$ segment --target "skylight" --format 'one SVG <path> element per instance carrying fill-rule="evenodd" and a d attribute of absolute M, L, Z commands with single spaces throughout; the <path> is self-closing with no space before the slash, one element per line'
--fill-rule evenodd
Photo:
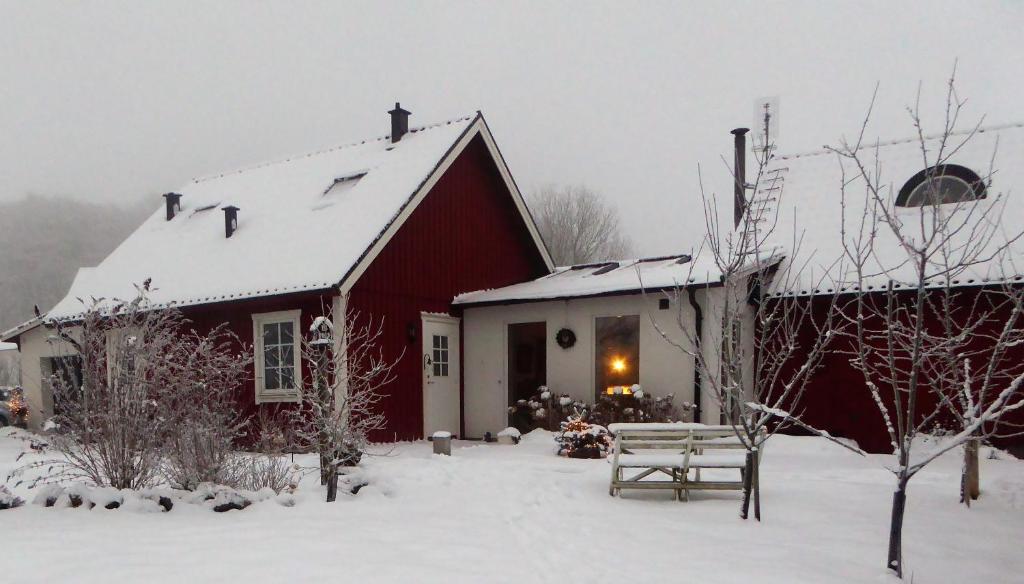
<path fill-rule="evenodd" d="M 323 195 L 333 195 L 348 191 L 356 185 L 360 179 L 366 175 L 367 171 L 360 171 L 360 172 L 347 175 L 334 179 L 333 183 L 324 190 Z"/>

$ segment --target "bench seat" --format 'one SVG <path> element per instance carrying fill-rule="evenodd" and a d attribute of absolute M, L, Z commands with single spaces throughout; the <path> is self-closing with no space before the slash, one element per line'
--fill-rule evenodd
<path fill-rule="evenodd" d="M 699 455 L 690 455 L 688 463 L 688 468 L 738 468 L 743 469 L 746 465 L 746 454 L 701 454 Z"/>
<path fill-rule="evenodd" d="M 618 464 L 620 467 L 633 468 L 674 468 L 681 469 L 684 465 L 684 454 L 621 454 L 618 458 Z"/>

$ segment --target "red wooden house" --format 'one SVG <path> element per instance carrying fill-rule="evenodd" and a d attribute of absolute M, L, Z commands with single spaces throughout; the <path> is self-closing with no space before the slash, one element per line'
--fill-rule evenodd
<path fill-rule="evenodd" d="M 397 105 L 391 114 L 391 135 L 194 181 L 177 192 L 164 195 L 165 205 L 96 267 L 81 269 L 65 299 L 43 316 L 3 335 L 18 342 L 23 358 L 23 381 L 33 410 L 53 408 L 44 380 L 55 370 L 75 364 L 47 339 L 43 319 L 72 319 L 83 310 L 79 297 L 132 298 L 135 284 L 152 279 L 151 301 L 159 306 L 176 306 L 201 330 L 226 322 L 244 343 L 253 345 L 256 359 L 251 382 L 238 403 L 250 414 L 262 405 L 294 402 L 308 373 L 298 356 L 299 337 L 319 315 L 332 308 L 336 319 L 348 309 L 384 322 L 383 355 L 400 359 L 384 405 L 389 427 L 376 440 L 414 439 L 438 429 L 460 433 L 460 319 L 451 302 L 459 293 L 511 284 L 547 274 L 554 267 L 482 114 L 418 128 L 408 128 L 409 113 Z"/>

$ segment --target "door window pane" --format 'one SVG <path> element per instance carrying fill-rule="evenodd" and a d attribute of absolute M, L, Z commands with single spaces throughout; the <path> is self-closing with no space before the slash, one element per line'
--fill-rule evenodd
<path fill-rule="evenodd" d="M 444 377 L 448 375 L 449 354 L 448 343 L 448 336 L 444 335 L 432 335 L 432 342 L 433 364 L 432 371 L 434 376 Z"/>

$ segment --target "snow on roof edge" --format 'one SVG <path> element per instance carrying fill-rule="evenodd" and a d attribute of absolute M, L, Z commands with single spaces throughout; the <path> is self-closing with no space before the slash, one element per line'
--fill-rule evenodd
<path fill-rule="evenodd" d="M 1011 123 L 999 124 L 951 132 L 951 136 L 962 136 L 974 133 L 996 132 L 1011 129 L 1024 129 L 1024 122 L 1013 122 Z M 830 154 L 834 152 L 826 145 L 820 149 L 789 154 L 781 154 L 772 158 L 776 160 L 790 160 Z M 872 142 L 862 145 L 858 150 L 863 150 L 878 147 L 884 147 L 918 142 L 921 138 L 915 137 Z M 941 138 L 942 134 L 930 134 L 923 137 L 925 141 L 935 140 Z"/>
<path fill-rule="evenodd" d="M 278 159 L 271 160 L 239 168 L 235 170 L 192 178 L 190 182 L 196 184 L 275 165 L 288 163 L 301 158 L 309 158 L 364 144 L 390 139 L 391 134 L 381 136 L 343 144 L 310 152 L 301 153 Z M 475 113 L 446 120 L 414 127 L 407 130 L 410 134 L 446 125 L 473 120 L 475 117 L 482 116 L 478 110 Z"/>

